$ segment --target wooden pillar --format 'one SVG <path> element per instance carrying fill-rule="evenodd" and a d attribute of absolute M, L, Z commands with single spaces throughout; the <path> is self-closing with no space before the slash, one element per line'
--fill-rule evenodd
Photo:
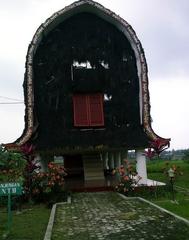
<path fill-rule="evenodd" d="M 121 165 L 124 165 L 124 160 L 127 160 L 128 158 L 128 150 L 123 150 L 125 151 L 121 151 Z"/>
<path fill-rule="evenodd" d="M 109 169 L 112 169 L 110 170 L 114 169 L 115 165 L 114 167 L 114 157 L 113 153 L 109 153 L 108 155 L 108 159 Z"/>
<path fill-rule="evenodd" d="M 104 153 L 102 157 L 103 161 L 103 166 L 104 170 L 108 170 L 109 169 L 108 160 L 108 152 Z"/>
<path fill-rule="evenodd" d="M 116 169 L 118 167 L 120 167 L 121 163 L 121 159 L 120 152 L 115 152 L 117 153 L 114 153 L 115 159 L 115 163 L 114 161 L 115 164 Z"/>

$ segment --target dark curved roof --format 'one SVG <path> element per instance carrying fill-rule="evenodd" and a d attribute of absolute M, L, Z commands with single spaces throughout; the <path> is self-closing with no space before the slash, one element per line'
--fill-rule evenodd
<path fill-rule="evenodd" d="M 110 10 L 104 7 L 100 4 L 91 0 L 80 0 L 70 5 L 55 13 L 44 22 L 37 30 L 28 48 L 26 60 L 25 84 L 25 102 L 26 106 L 25 113 L 25 128 L 21 137 L 15 141 L 15 143 L 10 145 L 10 149 L 13 145 L 18 147 L 29 141 L 35 129 L 34 118 L 34 114 L 33 110 L 34 108 L 33 75 L 33 59 L 36 51 L 43 37 L 46 35 L 60 23 L 64 21 L 77 13 L 86 12 L 92 13 L 102 18 L 117 27 L 121 31 L 122 31 L 130 43 L 133 50 L 135 54 L 136 60 L 137 70 L 139 81 L 139 87 L 140 91 L 139 95 L 140 103 L 140 122 L 150 141 L 154 141 L 158 139 L 162 140 L 162 145 L 167 145 L 171 139 L 166 139 L 162 138 L 155 134 L 151 127 L 150 107 L 149 100 L 147 64 L 142 46 L 135 32 L 129 24 L 123 19 Z"/>

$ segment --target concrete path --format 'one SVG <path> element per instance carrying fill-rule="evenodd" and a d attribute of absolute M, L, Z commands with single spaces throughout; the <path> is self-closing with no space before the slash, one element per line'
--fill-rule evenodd
<path fill-rule="evenodd" d="M 138 199 L 124 199 L 117 194 L 112 192 L 100 193 L 77 193 L 73 194 L 72 200 L 71 204 L 58 205 L 56 213 L 52 236 L 52 240 L 121 240 L 162 240 L 189 240 L 189 226 L 170 215 L 161 211 L 145 202 Z"/>

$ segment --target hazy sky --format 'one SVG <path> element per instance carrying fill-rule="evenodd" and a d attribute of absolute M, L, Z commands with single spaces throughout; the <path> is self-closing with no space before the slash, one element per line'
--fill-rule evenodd
<path fill-rule="evenodd" d="M 151 108 L 151 114 L 153 121 L 152 126 L 155 132 L 162 137 L 171 138 L 171 149 L 189 148 L 189 62 L 189 0 L 96 0 L 101 4 L 110 9 L 122 17 L 133 27 L 143 46 L 147 60 L 149 75 L 149 84 Z M 24 104 L 1 104 L 13 101 L 1 97 L 5 97 L 23 100 L 23 90 L 22 86 L 25 69 L 25 59 L 28 46 L 33 36 L 39 25 L 55 12 L 74 2 L 70 0 L 0 0 L 0 104 L 0 143 L 5 143 L 14 141 L 20 136 L 24 128 Z"/>

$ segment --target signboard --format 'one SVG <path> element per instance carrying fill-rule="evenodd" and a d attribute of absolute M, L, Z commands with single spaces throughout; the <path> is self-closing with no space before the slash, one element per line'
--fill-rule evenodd
<path fill-rule="evenodd" d="M 22 187 L 20 183 L 16 182 L 12 182 L 8 183 L 0 183 L 0 196 L 8 196 L 8 207 L 7 205 L 8 213 L 8 221 L 7 226 L 8 230 L 7 234 L 3 235 L 6 237 L 7 237 L 7 235 L 10 231 L 12 223 L 12 219 L 11 206 L 11 196 L 14 195 L 21 195 L 22 193 Z"/>
<path fill-rule="evenodd" d="M 22 189 L 21 184 L 17 182 L 18 183 L 11 182 L 9 183 L 0 183 L 0 196 L 8 196 L 9 194 L 12 195 L 21 195 L 22 193 Z"/>

